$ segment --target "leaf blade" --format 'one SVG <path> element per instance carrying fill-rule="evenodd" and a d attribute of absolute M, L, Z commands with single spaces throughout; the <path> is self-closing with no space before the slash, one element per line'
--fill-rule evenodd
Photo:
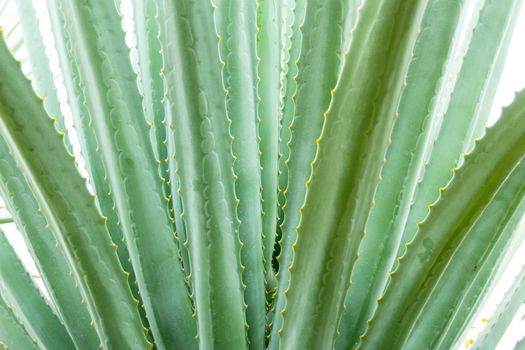
<path fill-rule="evenodd" d="M 419 230 L 406 253 L 399 261 L 398 267 L 391 275 L 389 284 L 362 343 L 363 346 L 381 346 L 381 344 L 390 344 L 392 335 L 396 335 L 398 347 L 402 345 L 419 309 L 417 303 L 411 308 L 416 293 L 421 289 L 427 291 L 434 286 L 428 279 L 428 273 L 437 261 L 448 261 L 451 251 L 443 249 L 452 236 L 456 240 L 464 236 L 475 220 L 481 213 L 508 174 L 520 160 L 525 152 L 525 127 L 519 123 L 525 112 L 525 94 L 521 92 L 495 128 L 490 129 L 485 137 L 478 145 L 459 170 L 455 171 L 455 177 L 446 187 L 439 201 L 431 206 L 433 211 L 421 225 Z M 403 275 L 402 281 L 394 275 Z M 462 186 L 467 180 L 470 186 Z"/>
<path fill-rule="evenodd" d="M 17 63 L 11 56 L 4 42 L 0 41 L 0 51 L 3 58 L 0 64 L 0 135 L 8 145 L 12 154 L 30 186 L 59 244 L 63 249 L 76 277 L 102 343 L 107 348 L 108 343 L 132 346 L 139 344 L 145 346 L 145 340 L 136 309 L 124 275 L 116 257 L 113 245 L 91 197 L 85 187 L 85 183 L 78 173 L 72 158 L 67 152 L 51 121 L 45 113 L 40 100 L 34 96 L 29 82 L 22 74 Z M 129 321 L 122 324 L 111 321 L 115 318 Z"/>
<path fill-rule="evenodd" d="M 75 347 L 67 331 L 58 318 L 53 312 L 40 293 L 37 287 L 19 260 L 7 239 L 4 232 L 0 229 L 0 297 L 11 307 L 13 312 L 25 327 L 29 335 L 39 344 L 45 348 L 53 348 L 74 349 Z"/>

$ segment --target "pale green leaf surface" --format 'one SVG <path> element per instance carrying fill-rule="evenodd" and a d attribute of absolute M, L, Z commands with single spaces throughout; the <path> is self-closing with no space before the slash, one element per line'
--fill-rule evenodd
<path fill-rule="evenodd" d="M 499 342 L 503 337 L 505 332 L 520 308 L 525 304 L 525 267 L 524 265 L 516 277 L 511 287 L 505 294 L 504 298 L 498 306 L 493 316 L 491 317 L 484 330 L 479 336 L 474 344 L 473 349 L 478 350 L 490 350 L 495 349 Z"/>
<path fill-rule="evenodd" d="M 261 201 L 261 180 L 256 118 L 257 97 L 255 88 L 256 84 L 256 59 L 255 46 L 252 40 L 256 32 L 256 2 L 221 1 L 224 28 L 220 32 L 224 39 L 221 43 L 225 45 L 224 54 L 226 63 L 223 74 L 227 91 L 227 101 L 228 115 L 231 120 L 232 151 L 236 158 L 233 167 L 236 178 L 235 185 L 236 195 L 239 200 L 237 214 L 240 221 L 239 236 L 243 245 L 241 251 L 241 262 L 244 267 L 242 276 L 245 287 L 244 298 L 246 305 L 246 321 L 249 327 L 248 334 L 250 349 L 264 349 L 265 316 L 266 314 L 262 234 Z"/>
<path fill-rule="evenodd" d="M 267 281 L 272 283 L 274 276 L 272 265 L 272 258 L 276 237 L 278 198 L 278 160 L 280 111 L 281 77 L 281 63 L 282 47 L 281 38 L 282 22 L 281 18 L 282 0 L 257 0 L 257 55 L 258 59 L 257 68 L 257 133 L 259 140 L 262 204 L 262 220 L 263 254 Z"/>
<path fill-rule="evenodd" d="M 278 229 L 280 229 L 284 220 L 284 207 L 286 200 L 284 193 L 288 185 L 288 162 L 290 151 L 289 145 L 291 137 L 291 125 L 294 119 L 296 106 L 295 102 L 297 94 L 297 79 L 299 71 L 298 63 L 300 58 L 302 45 L 302 26 L 304 21 L 306 10 L 306 0 L 295 0 L 287 7 L 287 19 L 285 28 L 289 31 L 286 35 L 289 47 L 287 53 L 288 58 L 284 73 L 284 83 L 281 87 L 282 91 L 281 114 L 279 137 L 279 153 L 278 176 L 279 185 L 278 194 L 279 208 Z"/>
<path fill-rule="evenodd" d="M 13 313 L 25 328 L 30 336 L 36 341 L 39 346 L 45 349 L 76 349 L 66 329 L 48 305 L 12 248 L 7 239 L 4 232 L 0 230 L 0 296 L 12 309 Z"/>
<path fill-rule="evenodd" d="M 425 293 L 413 300 L 412 307 L 420 309 L 404 345 L 407 348 L 419 348 L 427 346 L 434 346 L 445 329 L 453 313 L 457 308 L 459 302 L 474 282 L 487 284 L 488 280 L 483 275 L 476 279 L 483 266 L 488 263 L 493 264 L 491 253 L 496 246 L 498 240 L 508 241 L 510 237 L 503 234 L 514 230 L 505 230 L 506 226 L 512 223 L 514 213 L 522 214 L 523 210 L 519 208 L 525 194 L 525 162 L 521 162 L 512 172 L 471 228 L 465 235 L 449 241 L 445 249 L 453 252 L 450 260 L 437 262 L 433 268 L 436 273 L 430 272 L 426 284 L 434 284 L 429 293 Z"/>
<path fill-rule="evenodd" d="M 77 66 L 85 97 L 84 103 L 91 119 L 92 127 L 95 132 L 114 201 L 120 225 L 124 235 L 148 320 L 158 348 L 164 349 L 170 344 L 194 344 L 195 323 L 191 316 L 191 305 L 178 256 L 178 249 L 168 211 L 168 202 L 162 195 L 162 182 L 149 138 L 147 124 L 142 111 L 141 99 L 129 58 L 129 50 L 125 45 L 120 16 L 113 1 L 61 1 L 63 19 L 66 25 L 66 34 L 72 46 L 72 55 Z"/>
<path fill-rule="evenodd" d="M 443 270 L 453 251 L 447 246 L 462 239 L 480 216 L 510 172 L 519 162 L 525 152 L 525 124 L 521 123 L 525 112 L 525 92 L 517 96 L 515 101 L 505 112 L 499 123 L 487 132 L 486 136 L 466 159 L 462 167 L 454 172 L 454 177 L 441 194 L 439 201 L 431 205 L 431 213 L 419 227 L 418 233 L 408 245 L 405 255 L 399 258 L 398 267 L 393 271 L 385 293 L 382 298 L 362 342 L 363 347 L 380 347 L 390 343 L 395 349 L 401 347 L 418 314 L 421 303 L 416 302 L 433 289 L 435 282 L 429 278 Z M 396 344 L 391 344 L 395 336 Z"/>
<path fill-rule="evenodd" d="M 0 298 L 0 346 L 6 349 L 23 349 L 25 350 L 38 349 L 38 346 L 33 341 L 21 324 L 18 321 L 15 316 L 1 297 Z"/>
<path fill-rule="evenodd" d="M 270 342 L 270 349 L 279 348 L 279 337 L 278 332 L 282 327 L 282 312 L 286 304 L 285 292 L 288 288 L 290 274 L 289 269 L 293 260 L 293 245 L 297 236 L 295 229 L 299 221 L 299 208 L 303 203 L 306 190 L 305 184 L 311 173 L 310 162 L 314 159 L 317 146 L 315 140 L 320 134 L 323 121 L 323 113 L 328 107 L 331 97 L 330 90 L 334 88 L 340 63 L 340 50 L 342 31 L 342 14 L 343 6 L 340 1 L 325 2 L 321 1 L 313 1 L 306 6 L 306 2 L 296 1 L 295 16 L 293 27 L 296 31 L 293 35 L 291 45 L 289 74 L 296 87 L 290 86 L 290 93 L 295 94 L 284 99 L 281 141 L 282 156 L 281 173 L 281 189 L 284 193 L 282 235 L 280 247 L 278 282 L 276 298 L 272 307 L 273 319 Z M 329 40 L 322 39 L 328 32 L 336 37 Z M 299 58 L 301 63 L 300 68 L 297 62 Z"/>
<path fill-rule="evenodd" d="M 229 129 L 230 125 L 226 111 L 226 95 L 221 75 L 223 67 L 219 53 L 219 41 L 221 37 L 216 34 L 215 21 L 213 4 L 206 2 L 175 2 L 164 0 L 159 2 L 160 40 L 163 54 L 168 132 L 168 152 L 172 146 L 171 156 L 176 158 L 182 204 L 184 209 L 184 216 L 191 269 L 192 298 L 194 302 L 198 331 L 199 347 L 203 349 L 247 349 L 240 254 L 240 250 L 233 171 L 232 141 Z M 185 69 L 181 67 L 194 67 L 194 69 Z"/>
<path fill-rule="evenodd" d="M 66 129 L 63 116 L 61 111 L 54 79 L 46 53 L 43 37 L 39 30 L 39 26 L 40 22 L 37 17 L 36 10 L 33 6 L 32 1 L 26 0 L 14 1 L 17 10 L 25 44 L 28 51 L 28 57 L 31 67 L 32 82 L 36 94 L 44 98 L 44 106 L 48 114 L 56 118 L 55 125 L 58 131 L 65 133 Z M 64 142 L 69 151 L 72 153 L 72 149 L 68 138 L 64 138 Z"/>
<path fill-rule="evenodd" d="M 111 346 L 119 347 L 147 346 L 140 320 L 122 269 L 119 264 L 114 247 L 94 203 L 93 197 L 88 193 L 85 182 L 78 173 L 74 161 L 65 148 L 61 138 L 55 131 L 52 120 L 47 116 L 39 99 L 32 92 L 31 85 L 20 70 L 19 64 L 13 59 L 3 41 L 0 46 L 0 135 L 8 146 L 19 168 L 30 187 L 59 245 L 63 250 L 79 284 L 80 289 L 88 307 L 103 348 Z M 114 322 L 115 319 L 128 321 L 124 322 Z"/>
<path fill-rule="evenodd" d="M 278 330 L 283 348 L 326 348 L 334 346 L 337 322 L 342 312 L 344 297 L 350 281 L 350 273 L 357 255 L 357 248 L 363 232 L 367 213 L 371 207 L 373 194 L 377 185 L 395 115 L 395 108 L 399 99 L 415 39 L 421 21 L 423 4 L 389 1 L 371 1 L 364 4 L 339 81 L 333 92 L 334 96 L 329 110 L 324 114 L 325 120 L 315 160 L 307 165 L 313 166 L 313 174 L 306 182 L 308 190 L 304 206 L 299 209 L 301 221 L 296 229 L 298 238 L 295 244 L 295 257 L 291 266 L 291 278 L 288 291 L 281 296 L 287 302 L 284 310 L 282 330 Z M 341 155 L 345 155 L 345 161 L 341 163 Z M 301 117 L 298 112 L 296 122 Z"/>
<path fill-rule="evenodd" d="M 463 2 L 445 0 L 430 2 L 426 9 L 422 25 L 415 45 L 413 57 L 406 79 L 406 85 L 397 111 L 398 119 L 392 133 L 392 144 L 389 145 L 381 175 L 383 179 L 379 184 L 374 197 L 375 204 L 369 214 L 365 235 L 359 249 L 359 256 L 351 277 L 352 282 L 346 297 L 346 308 L 339 326 L 340 336 L 337 343 L 339 349 L 354 348 L 357 344 L 360 336 L 366 329 L 366 322 L 372 315 L 377 304 L 376 300 L 382 293 L 401 238 L 400 224 L 410 208 L 410 199 L 418 180 L 418 173 L 425 161 L 424 156 L 429 146 L 433 142 L 432 131 L 439 116 L 431 104 L 437 99 L 435 95 L 448 93 L 443 86 L 444 67 L 450 60 L 455 29 L 459 21 Z"/>
<path fill-rule="evenodd" d="M 121 228 L 118 224 L 118 218 L 107 177 L 100 148 L 95 134 L 90 116 L 85 103 L 86 96 L 82 87 L 83 83 L 80 74 L 71 54 L 72 50 L 71 42 L 65 32 L 63 19 L 56 0 L 49 0 L 47 4 L 50 20 L 63 79 L 68 95 L 68 104 L 71 110 L 76 133 L 79 135 L 79 143 L 90 181 L 94 189 L 99 209 L 106 218 L 106 226 L 114 243 L 118 245 L 117 251 L 121 265 L 125 271 L 130 273 L 128 280 L 135 299 L 138 297 L 138 290 L 129 259 L 129 254 L 123 240 L 123 234 Z"/>
<path fill-rule="evenodd" d="M 476 109 L 483 99 L 483 90 L 489 75 L 491 80 L 499 81 L 498 69 L 492 67 L 494 63 L 503 63 L 499 60 L 495 60 L 499 50 L 506 50 L 505 35 L 511 30 L 521 4 L 521 0 L 486 0 L 479 15 L 478 23 L 474 28 L 468 49 L 464 58 L 461 70 L 445 113 L 438 137 L 433 146 L 429 162 L 415 193 L 412 199 L 413 204 L 405 224 L 402 243 L 409 241 L 413 238 L 417 230 L 417 222 L 423 219 L 428 213 L 427 205 L 435 201 L 439 195 L 438 188 L 444 186 L 452 176 L 452 169 L 462 162 L 464 147 L 468 148 L 472 140 L 483 136 L 470 133 L 471 125 L 484 124 L 488 115 L 487 111 Z M 402 255 L 404 248 L 401 244 L 397 255 Z M 481 114 L 475 116 L 476 111 Z"/>
<path fill-rule="evenodd" d="M 461 299 L 447 321 L 446 327 L 440 335 L 440 338 L 436 345 L 437 349 L 447 350 L 457 343 L 468 329 L 468 325 L 472 324 L 476 316 L 486 302 L 492 291 L 496 286 L 498 277 L 502 274 L 516 251 L 525 237 L 525 233 L 519 229 L 519 224 L 525 212 L 525 199 L 523 199 L 503 229 L 502 233 L 488 253 L 483 264 L 476 267 L 476 272 L 466 291 L 462 294 Z"/>
<path fill-rule="evenodd" d="M 67 259 L 57 245 L 53 234 L 47 226 L 46 219 L 42 214 L 28 184 L 17 169 L 14 159 L 10 156 L 8 148 L 4 141 L 0 138 L 0 193 L 15 220 L 17 227 L 22 234 L 52 300 L 64 324 L 77 348 L 94 348 L 99 346 L 99 340 L 95 330 L 91 325 L 91 317 L 85 304 L 81 304 L 82 296 L 77 286 L 77 282 L 70 272 L 70 268 Z"/>

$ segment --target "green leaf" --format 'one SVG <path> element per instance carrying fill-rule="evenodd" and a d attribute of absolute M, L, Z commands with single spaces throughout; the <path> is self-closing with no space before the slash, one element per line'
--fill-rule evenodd
<path fill-rule="evenodd" d="M 198 327 L 199 347 L 203 349 L 217 348 L 222 349 L 247 349 L 242 282 L 241 278 L 240 249 L 236 205 L 230 125 L 225 108 L 226 94 L 221 75 L 223 68 L 219 54 L 221 36 L 216 34 L 215 27 L 221 20 L 220 16 L 214 17 L 214 11 L 224 11 L 225 9 L 215 10 L 212 2 L 186 2 L 159 0 L 160 37 L 163 57 L 166 94 L 166 110 L 168 130 L 168 148 L 173 147 L 175 157 L 186 226 L 187 244 L 190 254 L 192 294 Z"/>
<path fill-rule="evenodd" d="M 241 262 L 244 267 L 242 276 L 245 287 L 244 300 L 247 305 L 246 316 L 250 349 L 264 349 L 265 319 L 266 314 L 263 254 L 261 207 L 261 180 L 256 118 L 257 97 L 255 88 L 256 82 L 256 57 L 255 46 L 252 42 L 256 32 L 256 1 L 248 2 L 222 1 L 221 8 L 224 26 L 218 33 L 225 38 L 220 42 L 225 46 L 223 50 L 226 64 L 224 70 L 224 79 L 227 90 L 227 103 L 228 115 L 231 120 L 232 151 L 236 158 L 233 167 L 236 176 L 235 187 L 236 195 L 239 200 L 237 214 L 240 221 L 239 236 L 242 243 Z"/>
<path fill-rule="evenodd" d="M 466 70 L 471 70 L 471 72 L 465 72 L 465 76 L 477 74 L 476 73 L 480 75 L 479 67 L 484 68 L 483 56 L 491 57 L 491 61 L 480 91 L 475 111 L 466 136 L 463 143 L 463 152 L 470 152 L 474 146 L 474 142 L 484 134 L 487 121 L 489 118 L 505 64 L 509 50 L 509 47 L 523 2 L 524 1 L 516 1 L 511 5 L 509 2 L 505 8 L 498 4 L 499 9 L 494 8 L 490 16 L 500 20 L 497 27 L 487 28 L 473 35 L 471 47 L 464 60 L 464 65 Z M 491 44 L 489 40 L 494 40 L 496 51 L 490 51 Z M 481 16 L 479 25 L 486 26 L 482 21 L 487 19 Z M 480 50 L 473 54 L 474 50 Z"/>
<path fill-rule="evenodd" d="M 280 231 L 282 227 L 284 219 L 284 207 L 286 200 L 285 192 L 288 185 L 288 163 L 290 155 L 291 126 L 294 119 L 296 106 L 295 103 L 298 88 L 297 79 L 299 71 L 298 63 L 301 55 L 302 41 L 302 32 L 301 27 L 304 22 L 306 10 L 306 1 L 302 0 L 293 0 L 292 4 L 288 4 L 286 10 L 286 41 L 288 47 L 287 56 L 287 62 L 284 68 L 284 83 L 281 84 L 281 96 L 282 100 L 281 107 L 281 115 L 279 137 L 279 156 L 278 179 L 279 205 L 278 230 Z"/>
<path fill-rule="evenodd" d="M 7 305 L 0 296 L 0 346 L 6 349 L 38 349 L 38 347 L 21 324 L 17 320 L 11 309 Z"/>
<path fill-rule="evenodd" d="M 286 301 L 285 291 L 288 287 L 290 275 L 289 271 L 293 258 L 293 244 L 297 237 L 295 229 L 299 222 L 300 216 L 298 210 L 303 203 L 306 192 L 305 184 L 311 173 L 310 162 L 314 159 L 317 146 L 315 140 L 320 134 L 323 121 L 322 114 L 328 107 L 331 97 L 330 90 L 335 86 L 341 59 L 340 47 L 342 38 L 343 6 L 339 1 L 312 1 L 307 5 L 305 1 L 296 1 L 295 5 L 292 42 L 291 42 L 287 84 L 287 94 L 284 99 L 281 135 L 280 185 L 283 216 L 281 227 L 282 233 L 280 244 L 278 283 L 276 298 L 272 307 L 273 318 L 270 343 L 270 348 L 274 349 L 279 347 L 278 331 L 283 326 L 281 313 L 285 307 Z M 333 37 L 329 40 L 323 40 L 328 33 Z"/>
<path fill-rule="evenodd" d="M 142 98 L 143 111 L 150 129 L 150 139 L 163 183 L 163 195 L 169 199 L 170 209 L 170 218 L 174 222 L 176 230 L 175 234 L 178 242 L 179 257 L 182 261 L 183 268 L 186 278 L 191 274 L 188 251 L 184 244 L 186 237 L 184 222 L 182 218 L 182 205 L 178 190 L 179 188 L 176 172 L 176 161 L 168 155 L 166 128 L 166 119 L 164 111 L 163 101 L 165 94 L 162 76 L 162 58 L 159 38 L 160 32 L 160 26 L 157 20 L 158 12 L 157 6 L 154 0 L 133 0 L 133 9 L 136 39 L 136 51 L 138 55 L 138 77 L 137 81 Z"/>
<path fill-rule="evenodd" d="M 486 0 L 480 13 L 478 22 L 473 31 L 468 50 L 464 58 L 461 70 L 448 104 L 438 136 L 433 145 L 431 157 L 415 193 L 412 198 L 413 204 L 405 224 L 402 243 L 408 242 L 413 238 L 417 229 L 417 222 L 423 219 L 428 213 L 427 205 L 435 201 L 439 195 L 438 189 L 446 184 L 452 176 L 452 168 L 462 163 L 463 153 L 471 150 L 471 142 L 483 135 L 477 134 L 473 130 L 484 131 L 479 129 L 479 125 L 484 125 L 489 113 L 488 109 L 480 110 L 480 106 L 487 106 L 491 100 L 483 101 L 494 97 L 484 93 L 486 87 L 499 81 L 500 70 L 495 64 L 503 64 L 502 60 L 494 59 L 507 48 L 506 36 L 511 34 L 515 20 L 521 4 L 521 0 Z M 401 243 L 398 254 L 402 256 L 404 247 Z"/>
<path fill-rule="evenodd" d="M 281 19 L 282 1 L 278 0 L 257 0 L 257 55 L 258 59 L 257 68 L 257 94 L 258 98 L 257 109 L 257 133 L 259 140 L 262 201 L 262 220 L 263 254 L 267 282 L 272 283 L 274 279 L 274 274 L 272 266 L 272 258 L 276 237 L 278 198 L 278 156 L 280 109 L 282 37 L 282 23 Z"/>
<path fill-rule="evenodd" d="M 75 278 L 72 274 L 66 257 L 58 247 L 53 234 L 47 224 L 44 216 L 39 210 L 39 206 L 29 186 L 16 166 L 15 160 L 9 154 L 8 148 L 4 141 L 0 138 L 0 193 L 14 219 L 19 230 L 22 234 L 31 254 L 42 277 L 42 281 L 47 288 L 51 299 L 57 310 L 60 318 L 63 322 L 77 348 L 96 348 L 100 343 L 95 330 L 91 324 L 91 317 L 85 304 L 81 304 L 82 297 Z"/>
<path fill-rule="evenodd" d="M 515 278 L 511 287 L 505 294 L 503 299 L 496 309 L 495 313 L 490 319 L 485 328 L 473 345 L 473 350 L 486 350 L 495 349 L 498 344 L 503 337 L 508 327 L 519 310 L 525 303 L 525 264 Z"/>
<path fill-rule="evenodd" d="M 1 298 L 11 307 L 14 314 L 24 326 L 29 334 L 41 347 L 49 349 L 76 349 L 67 331 L 53 312 L 40 293 L 33 281 L 16 255 L 13 249 L 7 240 L 4 232 L 0 229 L 0 292 Z"/>
<path fill-rule="evenodd" d="M 73 59 L 71 42 L 65 32 L 64 23 L 56 0 L 49 0 L 47 5 L 51 26 L 53 30 L 54 39 L 64 83 L 68 96 L 67 102 L 72 114 L 75 130 L 79 137 L 79 143 L 81 151 L 89 177 L 90 182 L 95 192 L 96 201 L 101 212 L 107 219 L 106 226 L 114 243 L 118 245 L 117 252 L 124 271 L 129 272 L 128 282 L 135 298 L 139 298 L 135 276 L 131 266 L 128 252 L 120 225 L 111 191 L 101 153 L 100 144 L 95 133 L 89 113 L 85 104 L 86 95 L 82 87 L 83 83 L 77 66 Z M 140 307 L 141 317 L 145 311 Z"/>
<path fill-rule="evenodd" d="M 165 94 L 161 75 L 162 67 L 162 60 L 159 36 L 160 27 L 157 18 L 158 10 L 154 0 L 132 1 L 133 13 L 134 32 L 136 37 L 136 44 L 134 53 L 138 55 L 137 82 L 142 101 L 142 107 L 149 129 L 149 136 L 158 170 L 162 183 L 163 196 L 168 200 L 170 219 L 174 224 L 179 256 L 182 264 L 182 269 L 186 278 L 191 273 L 189 263 L 188 253 L 183 244 L 186 239 L 184 224 L 181 215 L 182 210 L 178 193 L 178 181 L 176 177 L 174 160 L 168 158 L 168 151 L 164 107 L 162 102 Z M 134 274 L 130 277 L 130 284 L 136 286 Z M 143 316 L 143 320 L 147 325 L 147 320 Z M 140 297 L 134 293 L 135 297 Z"/>
<path fill-rule="evenodd" d="M 491 292 L 496 286 L 497 279 L 505 270 L 514 254 L 525 237 L 525 232 L 521 231 L 519 225 L 525 211 L 525 199 L 523 199 L 508 221 L 497 240 L 486 254 L 483 264 L 476 266 L 476 272 L 466 291 L 461 295 L 461 299 L 456 306 L 444 330 L 440 335 L 439 341 L 436 345 L 436 348 L 446 350 L 451 348 L 462 338 L 468 329 L 468 326 L 478 317 L 481 310 Z"/>
<path fill-rule="evenodd" d="M 436 110 L 436 101 L 449 93 L 446 88 L 447 68 L 453 53 L 454 36 L 465 2 L 457 1 L 439 0 L 430 2 L 426 8 L 422 24 L 415 44 L 413 56 L 406 79 L 406 85 L 396 112 L 398 119 L 394 127 L 381 175 L 383 179 L 379 184 L 374 197 L 375 204 L 368 215 L 365 234 L 359 248 L 359 255 L 351 276 L 351 284 L 345 300 L 346 307 L 339 325 L 340 336 L 337 341 L 337 349 L 353 348 L 358 344 L 360 335 L 366 330 L 366 321 L 372 316 L 377 304 L 376 300 L 383 292 L 390 269 L 394 261 L 402 232 L 402 224 L 410 208 L 411 195 L 416 187 L 420 170 L 424 167 L 425 156 L 433 141 L 433 130 L 437 121 L 440 117 Z"/>
<path fill-rule="evenodd" d="M 61 1 L 63 21 L 66 25 L 66 34 L 72 46 L 72 54 L 80 75 L 80 83 L 85 95 L 85 105 L 98 141 L 121 228 L 124 234 L 144 306 L 157 346 L 162 349 L 171 344 L 194 344 L 195 324 L 191 316 L 191 305 L 178 256 L 178 249 L 168 211 L 168 202 L 162 195 L 163 185 L 150 141 L 146 121 L 142 112 L 142 103 L 129 57 L 129 50 L 126 46 L 121 28 L 121 20 L 113 1 L 98 0 L 94 1 Z"/>
<path fill-rule="evenodd" d="M 286 300 L 281 333 L 281 346 L 285 348 L 329 348 L 334 346 L 337 323 L 343 310 L 344 297 L 350 281 L 350 273 L 357 256 L 357 249 L 363 233 L 367 214 L 370 209 L 395 117 L 395 112 L 403 87 L 415 39 L 421 21 L 424 4 L 396 1 L 369 1 L 364 4 L 338 84 L 332 91 L 333 97 L 330 107 L 324 114 L 325 119 L 321 136 L 316 140 L 319 145 L 315 160 L 308 164 L 313 168 L 312 176 L 305 182 L 308 189 L 304 205 L 299 209 L 300 216 L 295 247 L 295 257 L 291 266 L 291 276 L 288 290 L 278 297 Z M 328 21 L 334 22 L 333 14 Z M 301 117 L 298 112 L 296 122 Z M 378 17 L 386 20 L 377 21 Z"/>
<path fill-rule="evenodd" d="M 162 103 L 162 99 L 164 95 L 163 83 L 161 75 L 162 61 L 162 57 L 160 51 L 160 42 L 158 38 L 160 28 L 156 18 L 158 11 L 154 0 L 133 0 L 133 17 L 135 26 L 136 42 L 136 50 L 138 57 L 138 72 L 139 79 L 137 80 L 142 100 L 142 104 L 144 115 L 150 128 L 150 138 L 156 160 L 159 164 L 159 169 L 161 177 L 167 182 L 169 178 L 167 156 L 166 135 L 166 129 L 164 123 L 164 111 Z"/>
<path fill-rule="evenodd" d="M 408 244 L 406 254 L 399 258 L 398 268 L 391 273 L 391 277 L 384 295 L 381 300 L 362 343 L 362 347 L 379 347 L 388 345 L 397 348 L 403 347 L 409 333 L 413 328 L 422 307 L 436 284 L 436 279 L 432 278 L 443 271 L 456 249 L 457 245 L 470 230 L 492 200 L 497 191 L 507 178 L 512 169 L 518 164 L 525 153 L 525 125 L 521 122 L 525 114 L 525 93 L 521 92 L 516 98 L 515 102 L 505 111 L 503 116 L 496 126 L 488 131 L 485 137 L 465 160 L 463 166 L 454 172 L 454 178 L 441 193 L 440 200 L 431 205 L 431 213 L 419 227 L 417 236 Z M 392 344 L 392 338 L 397 341 Z"/>
<path fill-rule="evenodd" d="M 413 305 L 420 302 L 419 312 L 405 344 L 406 348 L 414 348 L 423 347 L 429 344 L 435 345 L 440 336 L 444 332 L 453 312 L 457 309 L 458 304 L 473 282 L 481 283 L 476 278 L 484 264 L 494 264 L 488 259 L 498 240 L 508 240 L 508 236 L 503 236 L 506 227 L 511 221 L 515 212 L 522 214 L 523 212 L 519 207 L 525 195 L 525 162 L 521 162 L 509 176 L 479 217 L 468 233 L 463 236 L 460 243 L 452 239 L 445 249 L 455 249 L 456 253 L 446 262 L 446 268 L 436 264 L 433 268 L 436 273 L 431 272 L 427 279 L 426 284 L 435 284 L 429 294 L 420 300 L 414 300 Z M 488 280 L 481 281 L 486 284 Z"/>
<path fill-rule="evenodd" d="M 146 343 L 138 314 L 126 282 L 126 278 L 118 262 L 113 245 L 94 203 L 93 197 L 89 195 L 85 182 L 78 173 L 72 156 L 67 153 L 61 138 L 54 128 L 52 120 L 47 116 L 39 99 L 33 94 L 30 83 L 24 76 L 18 63 L 13 59 L 2 40 L 0 47 L 0 135 L 8 146 L 19 168 L 30 187 L 57 241 L 71 266 L 104 348 L 111 346 L 125 348 L 136 346 L 146 347 Z"/>
<path fill-rule="evenodd" d="M 61 111 L 53 74 L 51 70 L 49 61 L 46 54 L 43 37 L 39 30 L 39 26 L 40 22 L 37 17 L 32 1 L 14 1 L 17 10 L 25 45 L 28 51 L 28 57 L 31 67 L 31 79 L 36 94 L 44 98 L 44 106 L 49 115 L 56 118 L 55 126 L 60 133 L 67 133 L 63 116 Z M 68 138 L 64 138 L 64 142 L 69 152 L 72 153 L 72 147 L 69 142 Z"/>

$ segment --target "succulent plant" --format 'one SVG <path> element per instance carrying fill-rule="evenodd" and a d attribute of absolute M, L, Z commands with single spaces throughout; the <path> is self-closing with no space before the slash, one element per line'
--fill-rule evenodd
<path fill-rule="evenodd" d="M 9 349 L 256 349 L 451 349 L 458 343 L 524 236 L 519 226 L 525 210 L 525 94 L 520 91 L 493 128 L 486 126 L 522 0 L 132 0 L 132 31 L 124 31 L 120 0 L 45 0 L 44 13 L 38 13 L 31 0 L 0 0 L 0 14 L 15 5 L 19 17 L 0 41 L 0 193 L 26 243 L 45 287 L 37 287 L 4 235 L 0 232 L 0 345 Z M 523 269 L 475 347 L 493 350 L 524 299 Z M 28 71 L 23 72 L 17 58 L 26 49 Z M 79 158 L 85 163 L 87 179 L 80 174 Z M 51 33 L 43 31 L 42 18 L 49 20 Z M 52 70 L 52 59 L 59 61 L 60 75 Z M 66 98 L 57 91 L 59 83 L 65 86 Z M 74 128 L 66 127 L 72 117 Z"/>

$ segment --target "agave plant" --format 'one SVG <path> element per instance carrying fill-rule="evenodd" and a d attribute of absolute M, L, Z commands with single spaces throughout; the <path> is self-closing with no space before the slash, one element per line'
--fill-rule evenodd
<path fill-rule="evenodd" d="M 132 0 L 132 16 L 122 14 L 119 0 L 44 0 L 2 0 L 0 10 L 4 17 L 14 5 L 19 16 L 4 31 L 0 46 L 0 193 L 36 264 L 44 286 L 38 288 L 4 234 L 0 234 L 0 346 L 11 349 L 264 349 L 451 349 L 458 344 L 525 235 L 519 225 L 525 209 L 525 92 L 518 93 L 493 128 L 485 128 L 522 0 Z M 493 350 L 525 298 L 524 269 L 474 347 Z M 123 30 L 123 21 L 131 19 L 131 29 Z M 84 163 L 87 179 L 80 174 Z"/>

